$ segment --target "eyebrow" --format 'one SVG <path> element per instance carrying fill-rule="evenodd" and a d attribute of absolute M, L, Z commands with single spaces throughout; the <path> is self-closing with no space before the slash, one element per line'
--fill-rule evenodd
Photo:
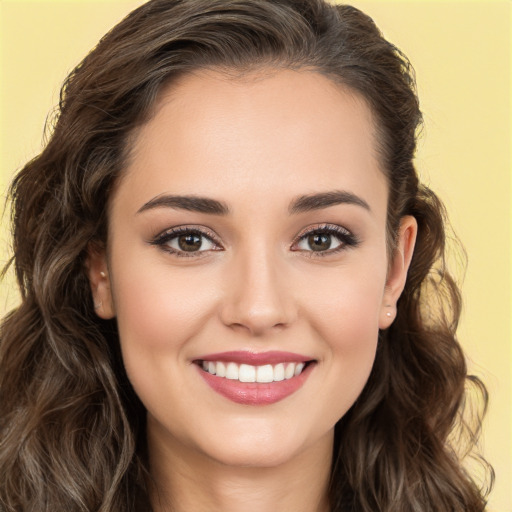
<path fill-rule="evenodd" d="M 230 213 L 229 207 L 223 202 L 209 198 L 196 196 L 161 195 L 154 198 L 147 202 L 139 209 L 137 213 L 156 208 L 164 207 L 192 211 L 209 214 L 218 215 L 226 215 Z"/>
<path fill-rule="evenodd" d="M 185 196 L 173 195 L 160 195 L 145 203 L 136 213 L 162 207 L 185 210 L 208 214 L 227 216 L 231 211 L 227 204 L 221 201 L 210 198 L 190 195 Z M 353 193 L 346 191 L 329 191 L 327 192 L 317 193 L 299 196 L 292 201 L 288 208 L 289 213 L 292 215 L 325 208 L 341 204 L 347 204 L 359 206 L 371 212 L 370 207 L 366 201 Z"/>
<path fill-rule="evenodd" d="M 369 204 L 362 198 L 348 191 L 337 191 L 332 191 L 301 196 L 293 200 L 289 207 L 289 214 L 296 214 L 321 209 L 340 204 L 347 204 L 359 206 L 369 211 L 371 211 Z"/>

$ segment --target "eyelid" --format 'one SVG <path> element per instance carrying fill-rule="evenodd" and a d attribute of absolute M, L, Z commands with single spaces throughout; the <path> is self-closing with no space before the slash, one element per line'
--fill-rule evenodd
<path fill-rule="evenodd" d="M 316 224 L 305 228 L 300 231 L 296 238 L 296 241 L 300 240 L 301 238 L 314 232 L 321 231 L 325 231 L 343 234 L 352 235 L 351 231 L 344 227 L 334 224 L 324 223 Z"/>
<path fill-rule="evenodd" d="M 293 243 L 291 249 L 296 251 L 304 253 L 309 257 L 320 257 L 332 255 L 352 247 L 356 247 L 360 242 L 359 238 L 348 229 L 342 226 L 335 224 L 324 223 L 306 227 L 298 234 Z M 337 236 L 341 243 L 338 247 L 324 251 L 309 251 L 301 249 L 293 249 L 301 241 L 305 238 L 305 237 L 315 233 L 327 233 L 331 235 Z"/>
<path fill-rule="evenodd" d="M 160 247 L 167 252 L 168 252 L 177 256 L 192 257 L 201 257 L 206 256 L 208 252 L 224 250 L 218 236 L 211 229 L 198 225 L 183 225 L 165 229 L 150 240 L 149 243 Z M 198 234 L 207 239 L 217 247 L 213 249 L 195 251 L 183 251 L 172 248 L 166 244 L 171 240 L 183 234 Z"/>
<path fill-rule="evenodd" d="M 195 257 L 197 258 L 207 256 L 209 252 L 225 250 L 218 237 L 211 229 L 198 225 L 183 225 L 165 229 L 158 234 L 147 243 L 158 246 L 163 250 L 178 257 Z M 293 242 L 290 248 L 292 251 L 304 253 L 309 257 L 320 257 L 334 254 L 352 247 L 356 247 L 360 242 L 359 238 L 346 228 L 337 224 L 321 223 L 302 229 Z M 197 251 L 187 251 L 177 250 L 165 244 L 182 234 L 194 234 L 198 234 L 207 239 L 216 246 L 214 249 L 201 250 Z M 334 248 L 323 251 L 311 251 L 295 248 L 305 237 L 315 233 L 327 233 L 337 237 L 340 242 L 339 246 Z"/>

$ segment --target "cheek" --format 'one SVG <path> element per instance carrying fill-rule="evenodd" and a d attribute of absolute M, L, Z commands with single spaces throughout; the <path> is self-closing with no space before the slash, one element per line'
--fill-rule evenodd
<path fill-rule="evenodd" d="M 385 282 L 385 268 L 370 273 L 348 272 L 340 272 L 338 278 L 325 282 L 323 299 L 310 303 L 311 324 L 315 330 L 315 336 L 325 347 L 325 359 L 323 363 L 326 374 L 331 377 L 323 383 L 323 393 L 333 398 L 326 406 L 325 413 L 333 424 L 339 420 L 355 402 L 365 385 L 373 366 L 378 340 L 379 326 L 378 328 L 379 316 Z M 331 404 L 337 404 L 334 409 Z"/>
<path fill-rule="evenodd" d="M 187 376 L 188 360 L 194 348 L 194 337 L 203 329 L 214 307 L 216 285 L 213 279 L 208 280 L 198 271 L 190 273 L 174 269 L 167 265 L 156 264 L 149 257 L 144 264 L 142 257 L 127 257 L 117 259 L 113 275 L 113 295 L 124 366 L 130 382 L 147 409 L 156 416 L 167 410 L 169 403 L 178 404 L 191 389 L 183 389 Z"/>
<path fill-rule="evenodd" d="M 361 265 L 362 269 L 355 265 L 344 268 L 319 277 L 314 288 L 310 288 L 309 308 L 311 323 L 320 333 L 320 338 L 326 340 L 333 351 L 357 351 L 367 342 L 376 338 L 377 334 L 386 276 L 386 270 L 384 265 L 380 264 L 373 267 Z"/>
<path fill-rule="evenodd" d="M 127 372 L 135 378 L 134 371 L 140 373 L 140 368 L 146 366 L 149 372 L 150 365 L 165 360 L 174 362 L 185 358 L 184 351 L 187 346 L 187 341 L 193 338 L 202 328 L 214 306 L 216 284 L 210 279 L 203 278 L 200 271 L 184 272 L 179 269 L 175 272 L 168 266 L 149 261 L 145 264 L 136 257 L 134 262 L 127 257 L 123 259 L 118 258 L 113 277 L 113 295 L 122 351 Z"/>

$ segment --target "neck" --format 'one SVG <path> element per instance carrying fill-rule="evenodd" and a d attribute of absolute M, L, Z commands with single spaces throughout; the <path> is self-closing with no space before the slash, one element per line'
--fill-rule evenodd
<path fill-rule="evenodd" d="M 328 493 L 332 453 L 333 433 L 331 432 L 312 446 L 285 462 L 271 467 L 253 466 L 229 466 L 168 439 L 164 446 L 158 437 L 148 436 L 148 443 L 153 484 L 150 492 L 152 505 L 154 512 L 235 512 L 258 512 L 270 510 L 279 510 L 285 512 L 329 512 Z"/>

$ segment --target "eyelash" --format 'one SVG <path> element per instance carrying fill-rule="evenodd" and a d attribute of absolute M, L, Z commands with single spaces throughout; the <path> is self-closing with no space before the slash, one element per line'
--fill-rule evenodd
<path fill-rule="evenodd" d="M 293 244 L 294 246 L 307 237 L 317 234 L 325 234 L 336 237 L 340 241 L 340 245 L 333 249 L 329 249 L 325 251 L 303 251 L 308 255 L 306 256 L 312 258 L 329 256 L 340 252 L 349 248 L 353 248 L 359 245 L 360 241 L 354 234 L 347 229 L 338 225 L 328 224 L 322 224 L 312 228 L 308 228 L 299 234 Z"/>
<path fill-rule="evenodd" d="M 220 248 L 220 244 L 216 240 L 216 235 L 212 232 L 203 228 L 191 226 L 184 226 L 165 230 L 148 243 L 152 245 L 159 246 L 165 251 L 178 257 L 202 257 L 206 252 L 223 250 L 218 248 L 200 251 L 186 251 L 176 250 L 166 245 L 172 240 L 182 235 L 196 235 L 207 239 L 216 246 Z M 291 246 L 295 246 L 301 241 L 312 235 L 319 234 L 325 234 L 338 238 L 340 244 L 338 247 L 324 251 L 303 250 L 311 258 L 330 256 L 348 248 L 359 246 L 360 241 L 355 235 L 345 228 L 331 224 L 322 224 L 313 228 L 309 228 L 299 234 Z"/>
<path fill-rule="evenodd" d="M 198 227 L 190 226 L 183 226 L 181 227 L 173 228 L 165 231 L 156 236 L 150 243 L 160 247 L 165 251 L 178 257 L 194 257 L 196 258 L 204 256 L 205 251 L 179 251 L 165 245 L 181 235 L 197 235 L 205 238 L 212 242 L 216 247 L 221 245 L 216 241 L 216 237 L 213 232 Z M 221 249 L 212 249 L 216 251 Z"/>

